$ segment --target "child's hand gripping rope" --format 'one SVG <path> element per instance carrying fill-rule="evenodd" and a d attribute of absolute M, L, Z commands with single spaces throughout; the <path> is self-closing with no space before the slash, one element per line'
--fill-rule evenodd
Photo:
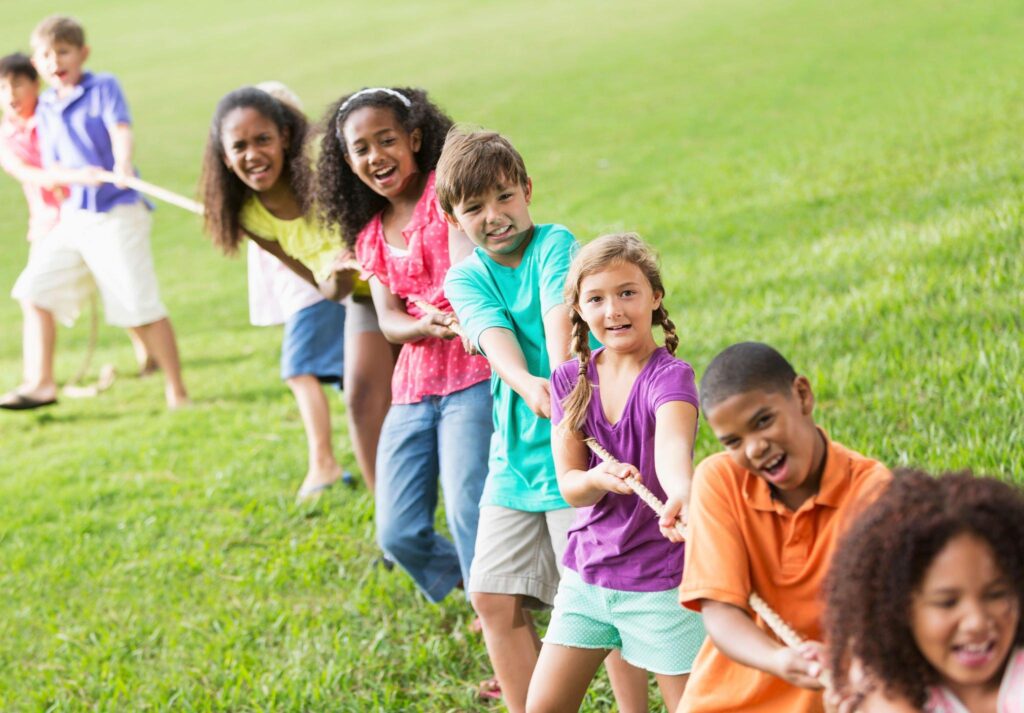
<path fill-rule="evenodd" d="M 832 685 L 830 671 L 823 665 L 824 653 L 822 645 L 818 642 L 808 641 L 804 639 L 776 612 L 756 592 L 752 592 L 748 600 L 750 607 L 764 621 L 767 626 L 788 648 L 781 651 L 789 652 L 789 659 L 799 659 L 800 671 L 791 671 L 786 677 L 790 682 L 807 687 L 808 683 L 813 684 L 815 680 L 822 686 L 831 691 Z M 810 660 L 811 664 L 809 668 L 801 665 Z M 798 657 L 791 654 L 795 651 Z"/>
<path fill-rule="evenodd" d="M 443 325 L 454 334 L 459 337 L 467 353 L 471 355 L 475 355 L 479 353 L 466 334 L 459 323 L 455 314 L 442 311 L 434 305 L 421 299 L 413 299 L 412 302 L 422 311 L 426 314 L 436 317 L 441 316 L 445 318 Z"/>
<path fill-rule="evenodd" d="M 626 476 L 623 480 L 636 495 L 648 505 L 660 516 L 664 516 L 666 508 L 665 504 L 647 488 L 634 476 Z M 588 448 L 604 461 L 611 463 L 620 463 L 617 459 L 593 438 L 588 438 L 584 440 Z M 685 523 L 678 517 L 674 524 L 674 529 L 684 541 L 687 537 Z"/>

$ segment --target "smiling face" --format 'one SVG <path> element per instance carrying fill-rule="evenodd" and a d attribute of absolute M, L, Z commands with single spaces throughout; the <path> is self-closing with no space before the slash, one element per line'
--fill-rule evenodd
<path fill-rule="evenodd" d="M 514 267 L 518 265 L 532 235 L 533 224 L 528 210 L 532 195 L 532 183 L 528 178 L 524 186 L 503 178 L 481 195 L 462 200 L 452 206 L 452 214 L 446 216 L 450 223 L 462 230 L 472 242 L 481 248 L 500 264 Z"/>
<path fill-rule="evenodd" d="M 33 116 L 38 99 L 39 87 L 38 81 L 21 74 L 12 73 L 6 76 L 0 77 L 0 110 L 4 113 L 10 112 L 22 119 L 28 119 Z"/>
<path fill-rule="evenodd" d="M 714 432 L 734 462 L 777 488 L 784 503 L 793 509 L 818 491 L 824 458 L 824 442 L 814 423 L 812 416 L 814 400 L 810 385 L 805 377 L 797 376 L 789 392 L 779 392 L 756 389 L 731 395 L 713 406 L 705 415 Z"/>
<path fill-rule="evenodd" d="M 402 197 L 406 192 L 415 188 L 419 170 L 415 157 L 421 146 L 421 133 L 419 129 L 407 132 L 390 107 L 365 106 L 354 111 L 346 118 L 342 132 L 346 147 L 345 159 L 354 173 L 375 192 L 391 200 Z"/>
<path fill-rule="evenodd" d="M 221 148 L 225 165 L 247 186 L 256 192 L 265 192 L 275 187 L 283 175 L 285 163 L 285 152 L 288 146 L 288 137 L 281 132 L 276 123 L 253 107 L 238 107 L 227 113 L 221 123 Z"/>
<path fill-rule="evenodd" d="M 47 82 L 56 89 L 59 95 L 64 95 L 76 86 L 81 80 L 83 73 L 83 67 L 89 55 L 89 46 L 78 46 L 67 42 L 58 40 L 51 43 L 41 43 L 36 45 L 33 52 L 32 61 L 36 69 Z"/>
<path fill-rule="evenodd" d="M 911 627 L 915 641 L 922 655 L 938 672 L 947 686 L 963 700 L 986 691 L 996 691 L 1019 625 L 1019 594 L 999 567 L 989 544 L 972 533 L 962 533 L 953 537 L 932 561 L 911 601 Z"/>
<path fill-rule="evenodd" d="M 630 262 L 616 261 L 599 271 L 585 275 L 580 281 L 578 303 L 575 307 L 594 335 L 609 351 L 621 353 L 648 353 L 657 347 L 652 330 L 653 312 L 661 306 L 662 294 L 653 290 L 649 281 L 638 266 Z"/>

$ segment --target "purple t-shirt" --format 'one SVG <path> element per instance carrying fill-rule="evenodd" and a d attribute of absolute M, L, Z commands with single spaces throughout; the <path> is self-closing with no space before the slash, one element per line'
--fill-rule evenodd
<path fill-rule="evenodd" d="M 118 124 L 131 124 L 131 119 L 126 101 L 115 77 L 111 75 L 86 72 L 68 97 L 60 99 L 52 88 L 41 93 L 37 107 L 38 129 L 43 167 L 49 167 L 57 163 L 66 168 L 80 168 L 92 166 L 113 170 L 114 158 L 110 132 Z M 140 198 L 136 191 L 105 183 L 97 187 L 74 185 L 70 187 L 70 194 L 64 203 L 66 207 L 97 212 L 107 212 L 116 205 L 136 203 Z"/>
<path fill-rule="evenodd" d="M 609 492 L 594 505 L 578 509 L 576 519 L 569 532 L 563 563 L 578 573 L 585 582 L 612 589 L 640 592 L 662 591 L 679 587 L 683 570 L 684 546 L 669 541 L 658 529 L 658 515 L 636 495 L 623 495 Z M 648 489 L 664 502 L 666 495 L 655 473 L 655 415 L 658 408 L 671 401 L 683 401 L 698 407 L 698 398 L 693 369 L 687 363 L 672 356 L 662 347 L 652 354 L 633 384 L 620 420 L 612 425 L 605 416 L 600 401 L 600 387 L 596 358 L 602 349 L 596 350 L 588 366 L 588 376 L 594 388 L 583 427 L 584 434 L 595 439 L 620 461 L 637 466 Z M 575 385 L 579 367 L 578 359 L 559 366 L 551 375 L 552 407 L 552 424 L 560 423 L 565 413 L 561 403 Z M 590 453 L 588 467 L 593 468 L 600 460 Z"/>

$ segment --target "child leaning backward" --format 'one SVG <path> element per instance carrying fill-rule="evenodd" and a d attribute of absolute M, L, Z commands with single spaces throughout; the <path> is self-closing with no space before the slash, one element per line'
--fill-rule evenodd
<path fill-rule="evenodd" d="M 550 608 L 557 590 L 567 532 L 575 514 L 559 493 L 551 449 L 549 376 L 553 367 L 568 359 L 570 332 L 569 308 L 563 303 L 563 288 L 577 241 L 565 227 L 552 224 L 534 225 L 528 212 L 533 188 L 520 155 L 506 139 L 492 132 L 465 133 L 453 128 L 447 137 L 437 170 L 437 195 L 447 220 L 477 245 L 472 254 L 450 268 L 444 290 L 471 342 L 487 357 L 493 369 L 494 421 L 486 484 L 482 498 L 476 550 L 468 590 L 482 623 L 485 640 L 507 708 L 514 713 L 525 710 L 527 692 L 540 646 L 528 609 Z M 608 664 L 620 710 L 646 710 L 646 675 L 613 655 Z"/>
<path fill-rule="evenodd" d="M 165 394 L 168 406 L 174 409 L 187 403 L 174 332 L 159 294 L 149 240 L 152 220 L 149 207 L 136 191 L 94 181 L 94 185 L 74 185 L 62 207 L 60 223 L 33 252 L 11 295 L 49 313 L 62 322 L 71 323 L 77 315 L 82 299 L 98 285 L 108 323 L 134 331 L 166 377 Z M 117 80 L 110 74 L 94 74 L 83 69 L 89 53 L 82 26 L 71 17 L 53 16 L 42 21 L 31 34 L 34 66 L 52 87 L 40 96 L 37 110 L 42 166 L 93 171 L 108 170 L 125 177 L 134 176 L 132 162 L 133 136 L 129 111 Z M 53 349 L 41 357 L 50 362 L 41 369 L 52 369 Z"/>
<path fill-rule="evenodd" d="M 825 659 L 821 646 L 822 586 L 840 535 L 856 514 L 882 491 L 892 476 L 881 463 L 863 456 L 829 439 L 812 418 L 814 399 L 811 385 L 772 347 L 758 343 L 738 343 L 714 357 L 701 379 L 700 400 L 706 419 L 727 452 L 709 456 L 696 469 L 689 507 L 690 538 L 680 593 L 681 604 L 703 613 L 708 637 L 698 657 L 677 713 L 743 712 L 748 713 L 804 713 L 824 710 L 819 676 Z M 785 646 L 758 625 L 747 607 L 751 592 L 757 592 L 807 643 L 797 649 Z"/>

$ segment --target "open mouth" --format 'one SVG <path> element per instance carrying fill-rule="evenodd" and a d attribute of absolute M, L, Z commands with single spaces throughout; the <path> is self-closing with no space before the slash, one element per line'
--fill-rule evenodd
<path fill-rule="evenodd" d="M 267 176 L 270 171 L 270 165 L 260 165 L 247 169 L 246 173 L 251 179 L 258 180 Z"/>
<path fill-rule="evenodd" d="M 784 452 L 771 458 L 763 463 L 760 470 L 768 476 L 768 478 L 774 481 L 778 480 L 785 476 L 787 468 L 788 458 Z"/>
<path fill-rule="evenodd" d="M 397 171 L 397 166 L 392 166 L 390 167 L 373 172 L 374 178 L 378 181 L 383 182 L 389 180 Z"/>
<path fill-rule="evenodd" d="M 487 237 L 494 239 L 500 239 L 508 237 L 513 233 L 513 226 L 510 224 L 501 228 L 492 230 L 487 233 Z"/>
<path fill-rule="evenodd" d="M 996 647 L 996 643 L 994 639 L 990 639 L 981 643 L 954 645 L 952 648 L 955 658 L 963 666 L 972 668 L 985 666 L 992 660 Z"/>
<path fill-rule="evenodd" d="M 606 331 L 613 333 L 620 333 L 625 332 L 631 329 L 631 324 L 627 323 L 627 324 L 616 325 L 612 326 L 606 328 Z"/>

